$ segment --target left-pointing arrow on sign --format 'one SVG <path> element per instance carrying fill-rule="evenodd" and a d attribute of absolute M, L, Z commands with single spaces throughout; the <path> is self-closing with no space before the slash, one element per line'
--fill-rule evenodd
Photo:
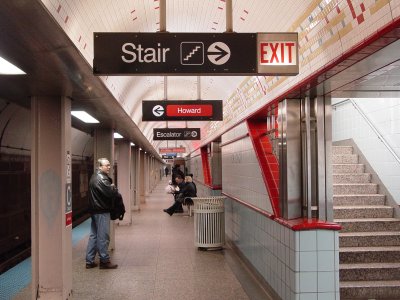
<path fill-rule="evenodd" d="M 163 115 L 164 113 L 164 107 L 160 105 L 157 105 L 153 107 L 152 111 L 154 116 L 159 117 Z"/>

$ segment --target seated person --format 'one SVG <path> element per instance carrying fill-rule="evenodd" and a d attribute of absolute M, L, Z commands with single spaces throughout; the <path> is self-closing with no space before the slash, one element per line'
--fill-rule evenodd
<path fill-rule="evenodd" d="M 190 176 L 186 176 L 185 179 L 186 182 L 183 182 L 183 180 L 182 176 L 178 175 L 176 177 L 176 182 L 177 182 L 180 189 L 178 193 L 176 194 L 174 204 L 170 207 L 167 209 L 162 210 L 167 213 L 171 216 L 182 203 L 185 198 L 188 197 L 196 197 L 196 194 L 195 187 Z"/>
<path fill-rule="evenodd" d="M 189 191 L 191 192 L 187 193 L 191 195 L 185 196 L 186 200 L 186 203 L 183 204 L 189 205 L 193 205 L 193 199 L 192 201 L 191 197 L 197 197 L 197 189 L 196 185 L 193 181 L 193 174 L 187 174 L 189 175 L 185 177 L 185 185 Z"/>
<path fill-rule="evenodd" d="M 192 173 L 187 175 L 191 177 L 191 182 L 193 183 L 196 195 L 197 195 L 197 187 L 194 181 L 193 180 L 193 174 Z"/>

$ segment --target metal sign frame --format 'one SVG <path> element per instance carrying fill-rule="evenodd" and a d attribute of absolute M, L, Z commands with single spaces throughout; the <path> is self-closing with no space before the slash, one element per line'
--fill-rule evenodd
<path fill-rule="evenodd" d="M 257 51 L 256 46 L 257 34 L 253 33 L 156 33 L 94 32 L 94 49 L 93 72 L 96 75 L 173 75 L 181 74 L 192 75 L 196 74 L 211 75 L 248 75 L 256 73 L 257 65 L 256 55 Z"/>
<path fill-rule="evenodd" d="M 292 32 L 284 33 L 148 33 L 107 32 L 94 32 L 94 48 L 93 71 L 94 75 L 133 75 L 160 76 L 185 74 L 186 75 L 227 75 L 231 76 L 238 75 L 297 75 L 299 71 L 298 46 L 298 34 Z M 290 56 L 290 61 L 285 60 Z"/>

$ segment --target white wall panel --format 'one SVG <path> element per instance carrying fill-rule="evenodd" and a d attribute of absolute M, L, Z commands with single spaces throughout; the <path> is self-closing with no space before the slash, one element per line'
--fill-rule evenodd
<path fill-rule="evenodd" d="M 333 141 L 339 141 L 352 138 L 386 187 L 393 197 L 396 202 L 400 205 L 400 187 L 398 183 L 400 182 L 400 165 L 395 159 L 364 119 L 360 115 L 350 102 L 338 106 L 332 111 L 333 119 Z M 361 109 L 395 152 L 400 157 L 400 99 L 382 99 L 354 99 Z"/>
<path fill-rule="evenodd" d="M 265 186 L 261 171 L 250 137 L 247 136 L 234 142 L 221 146 L 222 160 L 222 187 L 224 192 L 252 205 L 268 212 L 272 214 L 272 209 L 268 193 Z M 247 133 L 247 127 L 244 122 L 222 136 L 222 144 L 241 136 Z"/>

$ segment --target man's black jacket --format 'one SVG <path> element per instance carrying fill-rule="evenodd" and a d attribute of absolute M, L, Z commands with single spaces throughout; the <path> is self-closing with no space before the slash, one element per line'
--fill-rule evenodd
<path fill-rule="evenodd" d="M 89 188 L 89 212 L 94 214 L 99 213 L 111 212 L 114 204 L 113 199 L 118 195 L 118 191 L 116 187 L 112 186 L 112 179 L 108 175 L 104 173 L 97 169 L 90 179 Z"/>

